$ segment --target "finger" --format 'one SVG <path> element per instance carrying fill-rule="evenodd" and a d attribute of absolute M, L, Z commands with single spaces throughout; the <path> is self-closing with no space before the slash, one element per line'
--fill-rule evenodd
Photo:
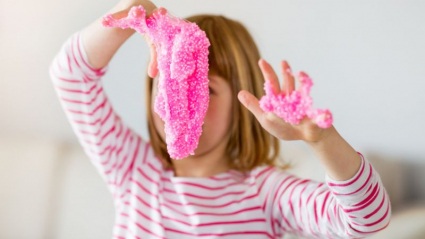
<path fill-rule="evenodd" d="M 280 92 L 280 88 L 278 78 L 272 67 L 263 59 L 260 59 L 258 63 L 261 70 L 266 81 L 267 79 L 271 83 L 274 93 L 277 94 Z"/>
<path fill-rule="evenodd" d="M 152 11 L 152 13 L 147 16 L 148 18 L 157 16 L 158 15 L 163 15 L 167 14 L 167 10 L 165 8 L 161 7 L 159 7 Z"/>
<path fill-rule="evenodd" d="M 298 84 L 299 84 L 298 88 L 301 89 L 302 89 L 305 84 L 309 84 L 306 81 L 307 78 L 309 78 L 308 74 L 304 73 L 306 72 L 300 71 L 298 74 L 297 79 L 298 77 Z"/>
<path fill-rule="evenodd" d="M 157 55 L 157 53 L 156 48 L 154 44 L 150 44 L 150 56 L 151 54 L 150 62 L 148 68 L 148 75 L 153 78 L 155 78 L 158 72 Z"/>
<path fill-rule="evenodd" d="M 288 95 L 295 89 L 295 80 L 290 67 L 287 61 L 285 60 L 281 62 L 281 68 L 283 77 L 282 92 L 283 92 Z"/>
<path fill-rule="evenodd" d="M 238 98 L 241 103 L 251 112 L 252 112 L 257 119 L 260 123 L 263 122 L 265 115 L 264 111 L 260 108 L 258 99 L 253 95 L 247 91 L 245 90 L 241 90 L 238 94 Z"/>

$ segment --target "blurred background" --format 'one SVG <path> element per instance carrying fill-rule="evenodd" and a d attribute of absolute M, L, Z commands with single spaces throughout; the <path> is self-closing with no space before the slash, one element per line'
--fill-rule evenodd
<path fill-rule="evenodd" d="M 171 14 L 183 18 L 194 14 L 207 13 L 220 14 L 240 21 L 249 29 L 260 49 L 261 55 L 279 71 L 279 61 L 286 59 L 294 72 L 306 71 L 315 83 L 311 91 L 316 108 L 328 108 L 333 112 L 335 128 L 352 146 L 370 160 L 379 173 L 391 199 L 393 214 L 389 227 L 372 238 L 425 238 L 425 93 L 425 2 L 417 0 L 386 0 L 308 1 L 198 0 L 152 1 L 168 9 Z M 57 0 L 21 1 L 0 0 L 0 239 L 111 238 L 114 217 L 113 201 L 106 186 L 80 146 L 62 109 L 48 74 L 49 65 L 67 38 L 103 15 L 119 1 L 110 0 L 72 1 Z M 130 127 L 148 140 L 144 90 L 144 82 L 149 54 L 147 45 L 140 35 L 134 34 L 119 50 L 110 63 L 109 69 L 103 80 L 105 89 L 116 111 Z M 324 182 L 326 172 L 303 142 L 281 142 L 283 158 L 295 165 L 290 171 L 302 177 Z"/>

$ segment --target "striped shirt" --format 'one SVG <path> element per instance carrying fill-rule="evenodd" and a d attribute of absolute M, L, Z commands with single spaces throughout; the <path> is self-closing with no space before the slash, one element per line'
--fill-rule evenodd
<path fill-rule="evenodd" d="M 76 31 L 64 43 L 50 65 L 49 73 L 58 97 L 72 128 L 89 159 L 106 183 L 112 195 L 116 211 L 113 238 L 188 238 L 279 238 L 288 233 L 306 237 L 327 238 L 358 238 L 367 237 L 387 227 L 390 221 L 391 209 L 389 198 L 378 173 L 362 154 L 358 153 L 362 161 L 361 166 L 358 171 L 352 178 L 345 181 L 336 181 L 325 175 L 325 183 L 296 177 L 281 169 L 271 166 L 258 166 L 246 174 L 233 170 L 202 178 L 174 177 L 173 170 L 164 170 L 161 162 L 154 154 L 149 142 L 144 140 L 133 130 L 126 125 L 114 110 L 103 89 L 101 79 L 109 65 L 95 70 L 88 62 L 87 55 L 83 47 L 81 31 Z"/>

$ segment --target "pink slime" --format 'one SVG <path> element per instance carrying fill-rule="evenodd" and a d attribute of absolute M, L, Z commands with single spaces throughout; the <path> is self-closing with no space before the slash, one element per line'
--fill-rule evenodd
<path fill-rule="evenodd" d="M 154 109 L 164 122 L 166 138 L 167 150 L 172 159 L 181 159 L 193 154 L 197 147 L 209 102 L 208 56 L 210 43 L 205 33 L 197 25 L 172 16 L 168 14 L 155 13 L 146 20 L 146 12 L 142 6 L 135 6 L 130 9 L 127 18 L 115 19 L 108 13 L 103 19 L 103 26 L 111 27 L 131 28 L 142 34 L 146 33 L 156 46 L 159 75 L 158 92 L 155 101 Z"/>
<path fill-rule="evenodd" d="M 327 109 L 324 110 L 320 109 L 316 109 L 312 107 L 313 101 L 310 95 L 310 89 L 313 84 L 312 81 L 308 75 L 304 73 L 305 74 L 299 74 L 299 78 L 300 86 L 298 90 L 293 90 L 290 95 L 280 94 L 274 94 L 271 83 L 267 80 L 264 84 L 264 89 L 266 93 L 259 101 L 260 107 L 264 112 L 272 112 L 279 117 L 285 120 L 285 122 L 292 124 L 298 124 L 306 116 L 314 120 L 319 127 L 323 128 L 327 128 L 332 125 L 333 119 L 331 112 Z"/>

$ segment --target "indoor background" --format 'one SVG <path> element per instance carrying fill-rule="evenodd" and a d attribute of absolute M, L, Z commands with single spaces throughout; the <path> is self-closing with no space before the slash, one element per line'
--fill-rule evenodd
<path fill-rule="evenodd" d="M 293 1 L 213 0 L 157 0 L 154 4 L 167 8 L 171 14 L 183 18 L 194 14 L 207 13 L 219 14 L 241 21 L 252 34 L 264 59 L 270 62 L 278 73 L 280 60 L 287 60 L 295 72 L 304 71 L 310 75 L 314 84 L 311 92 L 315 107 L 331 109 L 335 128 L 353 147 L 367 157 L 378 171 L 391 198 L 393 217 L 389 227 L 372 238 L 425 238 L 425 93 L 425 2 L 417 0 L 384 0 L 315 1 L 301 0 Z M 114 210 L 111 196 L 101 178 L 84 153 L 61 107 L 48 73 L 50 63 L 68 37 L 103 15 L 118 2 L 110 0 L 72 1 L 57 0 L 21 1 L 0 0 L 0 239 L 95 238 L 111 238 Z M 145 103 L 145 77 L 149 53 L 147 45 L 140 35 L 134 34 L 120 49 L 109 64 L 109 69 L 103 79 L 105 89 L 116 111 L 130 127 L 148 140 Z M 285 160 L 294 164 L 292 173 L 324 182 L 325 171 L 304 142 L 282 142 L 282 155 Z"/>

